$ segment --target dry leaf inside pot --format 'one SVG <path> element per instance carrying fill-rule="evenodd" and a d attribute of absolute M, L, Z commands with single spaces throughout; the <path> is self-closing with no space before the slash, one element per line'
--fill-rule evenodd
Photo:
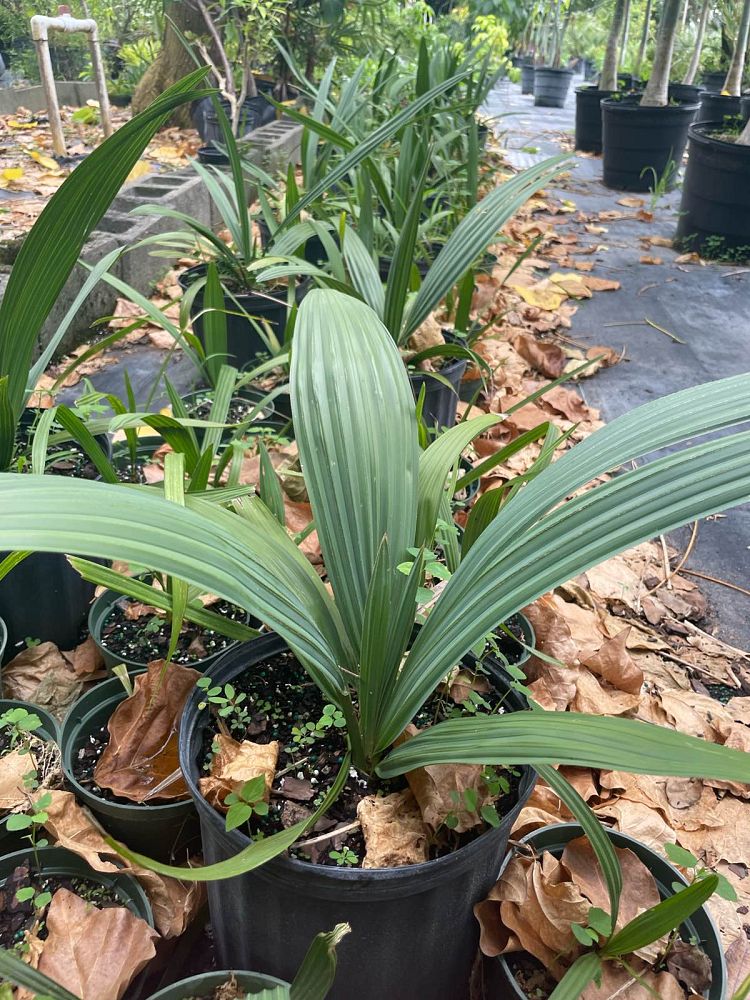
<path fill-rule="evenodd" d="M 167 665 L 161 660 L 148 663 L 147 672 L 135 678 L 133 694 L 118 705 L 108 723 L 110 741 L 102 754 L 94 772 L 95 781 L 101 787 L 108 788 L 116 795 L 138 802 L 149 799 L 154 789 L 161 786 L 155 801 L 187 798 L 188 790 L 179 767 L 177 740 L 180 717 L 185 704 L 201 674 L 196 670 L 176 664 Z"/>
<path fill-rule="evenodd" d="M 281 744 L 275 740 L 265 744 L 257 744 L 250 741 L 238 742 L 229 736 L 220 733 L 215 736 L 214 742 L 219 748 L 212 758 L 209 777 L 199 778 L 199 786 L 202 794 L 213 807 L 227 811 L 223 801 L 229 793 L 239 791 L 245 783 L 259 776 L 263 775 L 265 787 L 264 800 L 269 801 L 271 787 L 274 779 Z"/>
<path fill-rule="evenodd" d="M 55 893 L 46 916 L 48 933 L 38 966 L 40 971 L 83 1000 L 119 1000 L 135 977 L 156 954 L 154 943 L 159 935 L 144 921 L 122 906 L 108 907 L 100 910 L 63 887 Z"/>
<path fill-rule="evenodd" d="M 362 864 L 362 868 L 383 868 L 422 863 L 428 860 L 430 831 L 423 821 L 421 812 L 410 788 L 384 796 L 367 796 L 358 802 L 357 815 L 361 825 L 366 847 L 366 854 Z"/>

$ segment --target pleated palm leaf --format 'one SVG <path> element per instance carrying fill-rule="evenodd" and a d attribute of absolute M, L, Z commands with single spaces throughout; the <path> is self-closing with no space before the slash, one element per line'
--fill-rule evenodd
<path fill-rule="evenodd" d="M 300 306 L 291 373 L 292 406 L 302 466 L 333 596 L 262 502 L 238 500 L 234 513 L 187 494 L 182 508 L 140 488 L 30 476 L 0 476 L 0 548 L 62 551 L 152 566 L 242 606 L 282 636 L 322 692 L 345 716 L 354 765 L 386 779 L 423 765 L 452 762 L 538 766 L 546 778 L 556 763 L 641 773 L 750 781 L 750 755 L 686 736 L 673 730 L 631 720 L 535 710 L 446 721 L 430 727 L 393 750 L 391 746 L 456 663 L 498 624 L 544 593 L 632 545 L 750 499 L 750 432 L 741 430 L 711 438 L 635 467 L 634 459 L 750 420 L 750 374 L 690 388 L 627 413 L 567 452 L 511 498 L 478 537 L 447 584 L 412 644 L 416 591 L 422 580 L 422 560 L 417 557 L 408 576 L 398 569 L 410 547 L 430 547 L 450 470 L 469 441 L 501 418 L 491 413 L 457 425 L 420 452 L 413 397 L 399 351 L 385 326 L 366 304 L 334 290 L 311 291 Z M 191 871 L 189 878 L 205 879 L 250 869 L 288 847 L 305 828 L 301 824 L 256 843 L 224 865 Z M 628 469 L 582 493 L 581 487 L 627 463 Z"/>

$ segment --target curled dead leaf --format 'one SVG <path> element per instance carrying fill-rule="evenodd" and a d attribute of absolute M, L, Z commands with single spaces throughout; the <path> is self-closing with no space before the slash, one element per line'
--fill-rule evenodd
<path fill-rule="evenodd" d="M 134 693 L 118 705 L 108 723 L 110 739 L 95 768 L 94 777 L 98 785 L 132 801 L 141 802 L 153 797 L 157 800 L 173 800 L 187 797 L 188 791 L 180 770 L 177 749 L 177 733 L 183 708 L 201 674 L 196 670 L 176 664 L 166 665 L 164 661 L 152 661 L 145 672 L 135 678 Z M 159 787 L 158 794 L 154 796 L 154 790 Z"/>
<path fill-rule="evenodd" d="M 375 868 L 396 867 L 411 864 L 418 864 L 428 860 L 430 831 L 424 822 L 419 807 L 411 790 L 405 790 L 384 796 L 367 796 L 358 803 L 357 812 L 365 842 L 366 854 L 362 864 L 362 868 Z"/>
<path fill-rule="evenodd" d="M 38 966 L 40 971 L 82 1000 L 120 1000 L 131 982 L 156 954 L 155 945 L 158 935 L 146 922 L 122 906 L 108 907 L 100 910 L 64 887 L 55 893 L 46 915 L 48 933 Z"/>
<path fill-rule="evenodd" d="M 212 758 L 209 776 L 199 779 L 199 787 L 206 800 L 214 807 L 225 810 L 224 801 L 227 795 L 240 789 L 247 782 L 259 776 L 263 775 L 265 788 L 264 799 L 268 801 L 275 774 L 281 744 L 277 741 L 272 741 L 266 744 L 257 744 L 250 741 L 237 742 L 232 737 L 219 733 L 215 739 L 218 749 Z"/>

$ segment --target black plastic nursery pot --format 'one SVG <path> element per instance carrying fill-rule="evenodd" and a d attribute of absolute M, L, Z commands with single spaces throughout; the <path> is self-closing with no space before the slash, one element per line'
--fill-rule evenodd
<path fill-rule="evenodd" d="M 226 312 L 227 340 L 227 362 L 239 368 L 248 363 L 255 363 L 259 356 L 268 356 L 269 350 L 266 341 L 258 328 L 267 324 L 278 341 L 283 341 L 287 317 L 287 300 L 264 293 L 236 293 L 232 299 L 228 294 L 224 298 L 224 308 Z M 204 291 L 202 287 L 193 300 L 190 313 L 194 331 L 205 347 L 202 318 Z M 179 285 L 186 291 L 194 282 L 206 275 L 206 264 L 199 264 L 184 271 L 179 277 Z M 237 315 L 239 309 L 243 310 L 249 316 Z"/>
<path fill-rule="evenodd" d="M 723 123 L 697 123 L 690 128 L 688 164 L 684 178 L 676 239 L 682 248 L 702 251 L 711 256 L 721 256 L 725 250 L 734 251 L 734 258 L 750 259 L 750 147 L 716 138 L 714 134 L 724 131 Z"/>
<path fill-rule="evenodd" d="M 695 120 L 699 122 L 722 122 L 726 119 L 741 116 L 741 97 L 735 96 L 723 95 L 704 90 L 700 97 L 700 108 Z"/>
<path fill-rule="evenodd" d="M 104 661 L 106 667 L 109 672 L 119 664 L 125 664 L 129 672 L 145 670 L 147 663 L 122 657 L 109 649 L 103 636 L 103 630 L 108 618 L 118 601 L 122 600 L 123 594 L 110 590 L 105 590 L 94 601 L 89 612 L 88 625 L 91 636 Z M 235 641 L 220 651 L 188 664 L 191 668 L 203 672 L 207 672 L 222 654 L 238 643 Z M 249 616 L 245 615 L 245 622 L 249 621 Z"/>
<path fill-rule="evenodd" d="M 700 100 L 705 88 L 703 85 L 697 85 L 677 83 L 670 83 L 668 86 L 668 98 L 671 100 L 688 102 L 692 103 Z"/>
<path fill-rule="evenodd" d="M 44 741 L 59 744 L 59 732 L 57 720 L 42 707 L 32 703 L 8 699 L 0 699 L 0 716 L 11 709 L 22 708 L 37 715 L 42 723 L 39 729 L 35 730 L 34 734 Z M 28 843 L 23 832 L 19 831 L 8 831 L 6 824 L 7 816 L 3 816 L 0 820 L 0 856 L 16 850 L 21 850 L 24 846 L 28 851 Z M 2 645 L 2 622 L 0 618 L 0 648 Z"/>
<path fill-rule="evenodd" d="M 154 922 L 151 907 L 145 892 L 134 877 L 126 873 L 96 871 L 81 857 L 69 850 L 59 847 L 40 847 L 34 852 L 29 845 L 23 850 L 4 855 L 0 859 L 0 889 L 16 868 L 29 861 L 33 864 L 36 857 L 39 859 L 40 868 L 45 874 L 79 878 L 85 878 L 111 889 L 123 906 L 127 907 L 134 915 L 144 920 L 153 928 Z"/>
<path fill-rule="evenodd" d="M 419 996 L 433 1000 L 463 1000 L 468 997 L 469 975 L 479 939 L 471 907 L 494 883 L 511 828 L 534 783 L 534 772 L 522 767 L 518 802 L 500 824 L 456 852 L 423 864 L 385 869 L 334 868 L 280 856 L 247 875 L 208 884 L 209 907 L 219 962 L 226 967 L 250 968 L 259 966 L 284 979 L 292 979 L 314 935 L 344 920 L 353 928 L 338 949 L 338 972 L 329 1000 L 413 1000 Z M 199 762 L 208 714 L 198 710 L 199 692 L 185 706 L 180 732 L 180 763 L 200 816 L 204 858 L 208 864 L 230 858 L 250 842 L 239 830 L 226 833 L 224 817 L 209 805 L 198 790 Z M 226 655 L 211 674 L 215 684 L 224 684 L 287 648 L 280 636 L 270 635 L 244 645 Z M 498 673 L 497 688 L 508 693 L 506 704 L 515 711 L 524 708 L 524 699 L 509 688 L 509 679 Z"/>
<path fill-rule="evenodd" d="M 67 783 L 81 803 L 88 807 L 108 833 L 135 851 L 161 861 L 183 862 L 187 853 L 197 849 L 199 842 L 198 818 L 193 803 L 190 799 L 153 805 L 107 800 L 82 785 L 75 777 L 73 764 L 79 752 L 91 737 L 106 726 L 115 709 L 127 696 L 121 681 L 115 677 L 96 684 L 71 706 L 61 728 L 61 744 L 63 768 Z M 131 676 L 144 672 L 137 670 Z"/>
<path fill-rule="evenodd" d="M 276 115 L 275 108 L 259 93 L 258 96 L 246 98 L 243 102 L 238 123 L 237 136 L 242 137 L 254 130 L 274 120 Z M 205 112 L 203 118 L 203 127 L 198 129 L 201 137 L 205 142 L 222 141 L 223 137 L 218 117 L 211 105 Z M 229 102 L 222 99 L 221 105 L 231 124 L 231 112 Z"/>
<path fill-rule="evenodd" d="M 720 94 L 726 79 L 727 71 L 722 70 L 710 71 L 702 73 L 701 77 L 701 81 L 707 90 L 713 91 Z"/>
<path fill-rule="evenodd" d="M 220 150 L 211 142 L 199 148 L 197 153 L 198 161 L 202 164 L 212 166 L 229 166 L 229 157 Z"/>
<path fill-rule="evenodd" d="M 601 100 L 610 97 L 615 91 L 598 89 L 594 86 L 587 85 L 576 88 L 575 145 L 576 150 L 598 153 L 602 152 L 602 125 Z"/>
<path fill-rule="evenodd" d="M 455 424 L 461 383 L 468 362 L 467 358 L 454 358 L 446 357 L 444 365 L 437 374 L 439 378 L 433 374 L 416 371 L 409 371 L 409 380 L 415 400 L 418 400 L 423 388 L 425 393 L 422 411 L 422 418 L 428 429 L 451 427 Z M 459 338 L 447 329 L 443 335 L 447 344 L 460 344 Z"/>
<path fill-rule="evenodd" d="M 673 186 L 681 163 L 687 139 L 688 128 L 698 107 L 697 103 L 680 103 L 657 107 L 641 107 L 638 97 L 621 99 L 609 98 L 602 101 L 603 143 L 603 181 L 606 186 L 617 190 L 636 191 L 649 191 L 669 173 L 668 189 Z"/>
<path fill-rule="evenodd" d="M 522 95 L 534 95 L 535 66 L 531 63 L 522 63 L 520 67 L 521 71 L 521 91 Z"/>
<path fill-rule="evenodd" d="M 251 995 L 281 986 L 286 987 L 288 983 L 277 978 L 252 972 L 227 970 L 200 974 L 180 981 L 151 994 L 148 1000 L 194 1000 L 194 998 L 204 998 L 213 997 L 215 992 L 230 980 L 235 981 L 242 991 Z"/>
<path fill-rule="evenodd" d="M 263 404 L 258 410 L 252 421 L 253 425 L 263 425 L 274 420 L 275 412 L 275 406 L 273 401 L 264 401 L 268 394 L 249 385 L 236 390 L 231 403 L 251 404 L 251 409 L 262 402 Z M 189 413 L 196 409 L 205 401 L 210 401 L 213 397 L 213 390 L 208 388 L 201 388 L 183 395 L 182 399 Z M 232 440 L 236 432 L 236 427 L 228 427 L 222 431 L 221 441 L 225 444 Z M 204 419 L 210 420 L 210 416 Z"/>
<path fill-rule="evenodd" d="M 573 74 L 573 70 L 562 68 L 558 69 L 549 67 L 537 67 L 534 76 L 534 102 L 535 106 L 560 108 L 564 107 Z"/>
<path fill-rule="evenodd" d="M 681 925 L 680 932 L 684 939 L 697 941 L 711 960 L 712 982 L 705 1000 L 724 1000 L 727 987 L 727 972 L 723 949 L 717 928 L 705 905 Z M 671 863 L 631 836 L 606 827 L 606 832 L 615 847 L 629 849 L 645 864 L 654 878 L 663 899 L 673 894 L 672 883 L 688 884 L 684 877 Z M 547 851 L 559 858 L 568 842 L 584 835 L 582 828 L 575 823 L 549 825 L 532 832 L 520 840 L 519 844 L 538 852 Z M 486 962 L 488 973 L 488 1000 L 511 1000 L 528 1000 L 526 993 L 520 989 L 505 955 Z M 501 874 L 513 856 L 512 850 L 503 861 Z"/>
<path fill-rule="evenodd" d="M 84 581 L 68 562 L 65 554 L 40 552 L 34 552 L 19 563 L 0 582 L 0 616 L 6 623 L 7 639 L 2 662 L 7 662 L 25 647 L 24 640 L 28 638 L 54 642 L 61 650 L 73 649 L 80 642 L 81 632 L 95 589 L 94 585 Z M 0 552 L 0 562 L 10 553 Z"/>

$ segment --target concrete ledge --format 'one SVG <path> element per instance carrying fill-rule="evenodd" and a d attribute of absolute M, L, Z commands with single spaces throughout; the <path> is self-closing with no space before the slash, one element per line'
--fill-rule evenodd
<path fill-rule="evenodd" d="M 133 247 L 147 237 L 181 228 L 179 221 L 168 217 L 131 215 L 132 210 L 139 205 L 152 204 L 187 214 L 215 229 L 221 224 L 221 219 L 200 177 L 191 167 L 181 171 L 143 176 L 123 188 L 83 249 L 81 259 L 92 265 L 118 247 Z M 286 171 L 287 163 L 298 161 L 302 127 L 283 119 L 255 131 L 247 137 L 246 157 L 267 172 Z M 119 292 L 102 280 L 82 304 L 59 349 L 60 354 L 68 353 L 91 336 L 91 327 L 99 319 L 112 314 Z M 120 257 L 110 272 L 144 294 L 150 294 L 156 281 L 169 269 L 169 263 L 162 257 L 153 256 L 156 247 L 148 246 L 129 250 Z M 77 264 L 41 332 L 37 355 L 50 339 L 85 281 L 88 271 Z M 0 298 L 11 268 L 0 265 Z M 248 180 L 246 191 L 248 204 L 257 196 L 256 187 Z"/>
<path fill-rule="evenodd" d="M 35 85 L 26 87 L 0 88 L 0 114 L 14 114 L 21 106 L 33 112 L 46 111 L 46 101 L 42 85 Z M 88 99 L 97 99 L 95 82 L 64 81 L 56 81 L 57 92 L 59 104 L 78 107 L 84 105 Z"/>

